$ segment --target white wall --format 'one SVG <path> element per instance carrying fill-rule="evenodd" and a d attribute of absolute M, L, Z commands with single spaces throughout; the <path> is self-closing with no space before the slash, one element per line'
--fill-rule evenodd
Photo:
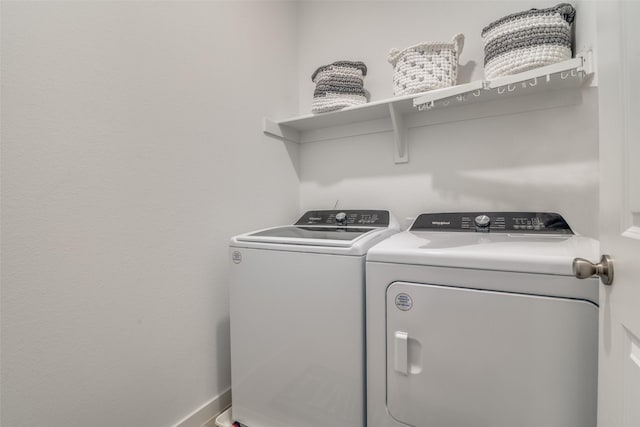
<path fill-rule="evenodd" d="M 296 146 L 261 135 L 261 117 L 279 118 L 309 112 L 313 87 L 310 77 L 316 67 L 340 59 L 362 59 L 370 69 L 365 83 L 374 100 L 390 98 L 392 70 L 386 59 L 389 47 L 401 48 L 423 40 L 448 39 L 459 30 L 467 35 L 460 83 L 482 78 L 482 26 L 501 15 L 532 6 L 532 2 L 475 2 L 256 2 L 2 2 L 2 153 L 1 424 L 7 426 L 170 425 L 229 387 L 227 238 L 238 232 L 293 220 L 301 210 L 334 206 L 389 208 L 401 219 L 426 210 L 536 209 L 562 212 L 581 233 L 594 235 L 598 191 L 597 96 L 587 89 L 581 105 L 419 128 L 409 130 L 410 164 L 394 165 L 389 132 Z M 535 2 L 537 8 L 557 3 Z"/>
<path fill-rule="evenodd" d="M 304 144 L 301 150 L 301 210 L 332 207 L 339 198 L 341 207 L 389 208 L 400 220 L 424 212 L 467 210 L 527 210 L 556 211 L 564 215 L 575 230 L 583 234 L 597 236 L 598 154 L 597 127 L 597 97 L 595 89 L 586 89 L 581 104 L 546 110 L 409 129 L 408 136 L 410 163 L 394 165 L 390 132 Z M 390 47 L 403 48 L 423 41 L 448 40 L 456 33 L 463 32 L 466 37 L 461 63 L 460 84 L 483 78 L 483 47 L 480 35 L 483 27 L 499 17 L 534 6 L 540 8 L 555 5 L 556 1 L 468 1 L 356 2 L 302 2 L 299 13 L 299 102 L 301 114 L 309 113 L 314 86 L 309 77 L 317 67 L 338 60 L 363 60 L 369 68 L 364 87 L 370 91 L 372 101 L 392 97 L 392 66 L 386 61 Z M 594 30 L 592 4 L 583 1 L 578 7 L 576 33 L 584 38 L 585 32 L 580 30 L 580 16 L 584 19 L 583 26 Z M 579 46 L 590 46 L 590 40 L 577 40 Z"/>
<path fill-rule="evenodd" d="M 296 110 L 296 4 L 231 2 L 2 2 L 2 401 L 2 426 L 160 426 L 174 423 L 230 386 L 228 328 L 227 240 L 231 235 L 254 228 L 292 221 L 298 214 L 297 149 L 261 135 L 262 116 L 282 114 Z"/>

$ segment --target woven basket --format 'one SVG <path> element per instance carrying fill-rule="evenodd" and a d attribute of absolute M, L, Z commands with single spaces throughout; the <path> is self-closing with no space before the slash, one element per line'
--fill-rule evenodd
<path fill-rule="evenodd" d="M 393 49 L 389 52 L 388 62 L 392 64 L 394 70 L 393 85 L 393 92 L 395 96 L 412 94 L 455 85 L 457 81 L 459 55 L 462 51 L 464 44 L 464 34 L 456 34 L 450 42 L 426 42 L 409 47 L 403 50 Z"/>
<path fill-rule="evenodd" d="M 485 54 L 484 65 L 485 75 L 487 79 L 514 74 L 572 58 L 571 26 L 575 17 L 575 9 L 569 4 L 563 3 L 547 9 L 533 9 L 506 16 L 490 24 L 482 30 Z"/>
<path fill-rule="evenodd" d="M 355 61 L 338 61 L 331 64 L 319 67 L 313 74 L 311 78 L 316 85 L 312 102 L 312 113 L 322 113 L 341 109 L 347 107 L 363 104 L 367 102 L 366 94 L 364 90 L 364 77 L 367 73 L 367 67 L 363 62 Z"/>

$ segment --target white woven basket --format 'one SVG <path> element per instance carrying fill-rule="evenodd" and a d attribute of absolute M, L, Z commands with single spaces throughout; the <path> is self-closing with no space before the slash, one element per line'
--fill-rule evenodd
<path fill-rule="evenodd" d="M 464 46 L 464 34 L 456 34 L 450 42 L 426 42 L 409 47 L 403 50 L 391 49 L 388 60 L 394 68 L 393 91 L 395 96 L 413 94 L 455 85 L 457 81 L 459 56 Z"/>
<path fill-rule="evenodd" d="M 482 30 L 482 35 L 484 39 L 485 61 L 485 77 L 489 79 L 521 72 L 572 58 L 571 26 L 575 16 L 575 9 L 569 4 L 563 3 L 547 9 L 531 9 L 506 16 L 490 24 Z"/>

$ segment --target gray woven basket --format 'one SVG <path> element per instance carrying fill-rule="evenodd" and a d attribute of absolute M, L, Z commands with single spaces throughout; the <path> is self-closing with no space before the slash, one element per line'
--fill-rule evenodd
<path fill-rule="evenodd" d="M 367 67 L 363 62 L 355 61 L 338 61 L 331 64 L 319 67 L 312 75 L 312 81 L 316 83 L 312 104 L 312 113 L 320 113 L 337 110 L 348 107 L 363 104 L 367 102 L 367 98 L 364 89 L 364 78 L 367 73 Z"/>
<path fill-rule="evenodd" d="M 485 75 L 488 79 L 512 74 L 570 59 L 572 54 L 571 26 L 575 18 L 575 9 L 569 3 L 563 3 L 547 9 L 533 9 L 508 15 L 490 24 L 482 30 L 485 55 L 484 63 Z"/>

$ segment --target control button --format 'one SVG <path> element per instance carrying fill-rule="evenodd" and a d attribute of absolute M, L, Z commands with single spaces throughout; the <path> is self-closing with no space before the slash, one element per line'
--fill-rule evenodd
<path fill-rule="evenodd" d="M 520 226 L 516 224 L 517 225 L 513 225 L 513 229 L 517 230 L 520 229 Z"/>
<path fill-rule="evenodd" d="M 344 224 L 346 221 L 346 213 L 342 212 L 338 213 L 337 213 L 335 217 L 337 223 L 342 224 Z"/>
<path fill-rule="evenodd" d="M 486 215 L 480 215 L 476 217 L 474 221 L 476 226 L 479 227 L 488 227 L 490 223 L 490 217 Z"/>

